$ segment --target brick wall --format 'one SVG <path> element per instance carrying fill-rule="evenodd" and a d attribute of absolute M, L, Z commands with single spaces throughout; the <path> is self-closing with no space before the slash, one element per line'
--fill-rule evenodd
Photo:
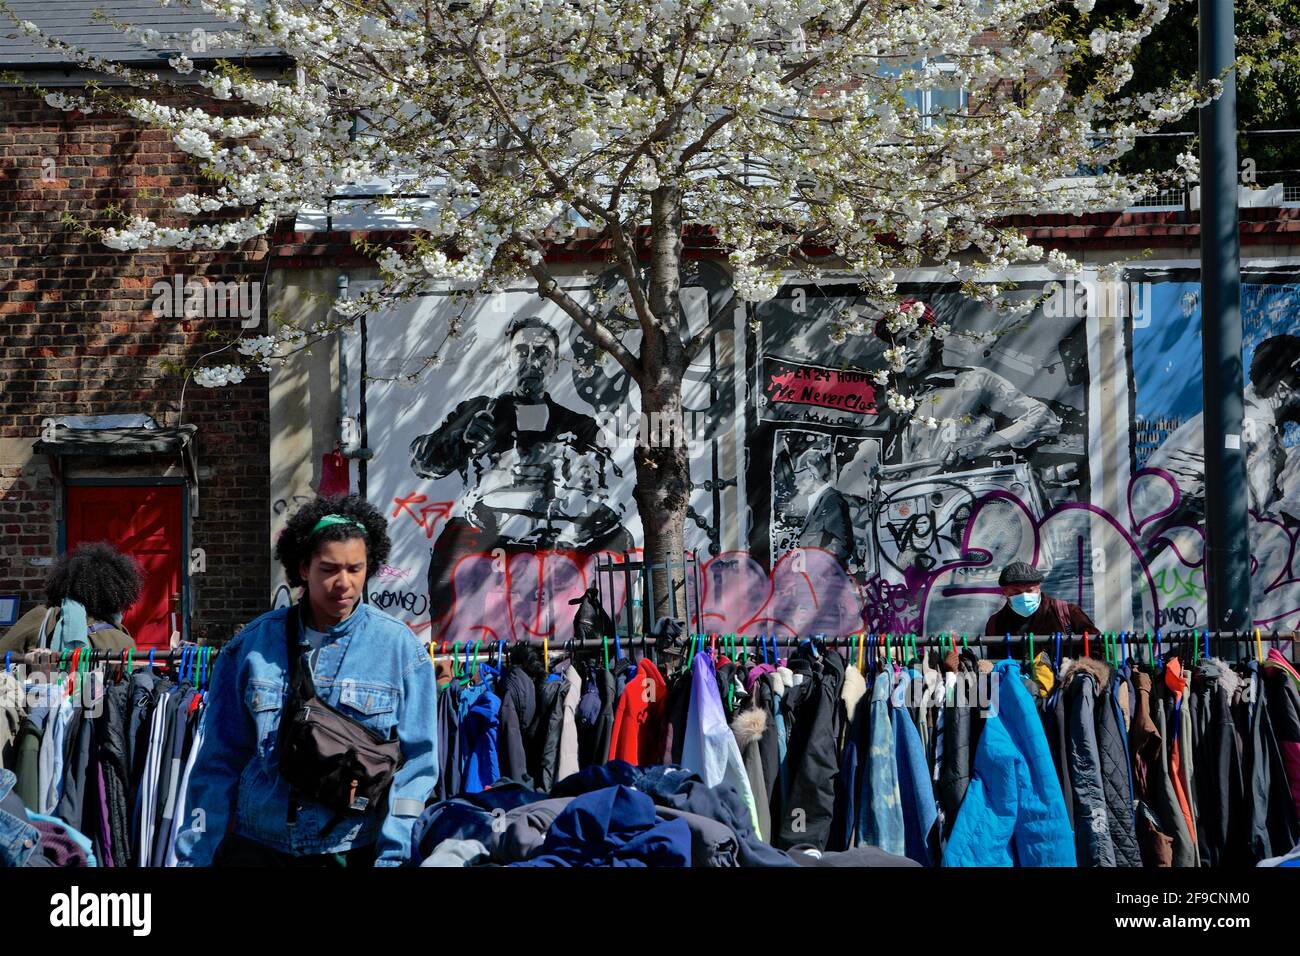
<path fill-rule="evenodd" d="M 22 465 L 23 449 L 38 437 L 42 418 L 72 414 L 147 413 L 162 425 L 197 424 L 199 464 L 210 472 L 200 487 L 201 513 L 192 526 L 192 545 L 207 550 L 207 572 L 193 577 L 194 633 L 220 639 L 269 606 L 269 448 L 266 375 L 250 375 L 242 384 L 217 391 L 187 386 L 183 419 L 179 418 L 182 376 L 163 367 L 169 362 L 188 367 L 227 337 L 240 331 L 238 317 L 186 320 L 153 316 L 154 282 L 180 274 L 219 280 L 263 280 L 268 260 L 265 243 L 250 243 L 240 251 L 117 253 L 62 219 L 70 214 L 81 226 L 110 226 L 109 206 L 148 215 L 161 209 L 160 197 L 201 186 L 196 167 L 173 149 L 165 132 L 142 129 L 121 118 L 58 112 L 23 90 L 0 90 L 0 450 L 0 593 L 22 593 L 24 610 L 41 597 L 45 569 L 31 565 L 31 558 L 56 555 L 55 484 L 44 470 L 45 455 Z"/>

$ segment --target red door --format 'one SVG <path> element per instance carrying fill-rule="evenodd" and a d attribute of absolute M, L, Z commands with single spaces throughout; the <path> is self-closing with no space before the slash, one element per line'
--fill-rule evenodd
<path fill-rule="evenodd" d="M 144 579 L 141 597 L 125 614 L 124 623 L 139 649 L 167 649 L 173 629 L 181 631 L 183 548 L 183 498 L 181 485 L 165 486 L 69 486 L 68 491 L 66 547 L 70 550 L 84 542 L 107 541 L 119 550 L 135 558 L 142 567 Z"/>

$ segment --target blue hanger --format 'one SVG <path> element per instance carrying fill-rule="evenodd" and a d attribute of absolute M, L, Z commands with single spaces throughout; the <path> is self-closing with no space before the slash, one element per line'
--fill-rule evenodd
<path fill-rule="evenodd" d="M 1060 651 L 1061 639 L 1061 634 L 1059 631 L 1055 633 L 1055 666 L 1059 672 L 1061 657 Z"/>
<path fill-rule="evenodd" d="M 152 647 L 149 652 L 149 666 L 152 671 L 154 664 L 154 650 Z"/>
<path fill-rule="evenodd" d="M 1155 637 L 1156 645 L 1156 668 L 1158 669 L 1163 666 L 1163 656 L 1162 637 L 1161 630 L 1157 629 Z"/>
<path fill-rule="evenodd" d="M 618 635 L 615 633 L 614 638 L 616 660 L 622 660 L 622 656 L 621 647 Z"/>
<path fill-rule="evenodd" d="M 7 672 L 10 670 L 11 666 L 12 651 L 8 651 L 6 654 L 6 658 L 5 671 Z"/>
<path fill-rule="evenodd" d="M 1006 651 L 1006 659 L 1011 660 L 1010 638 L 1011 634 L 1007 632 L 1004 637 L 1004 644 Z"/>

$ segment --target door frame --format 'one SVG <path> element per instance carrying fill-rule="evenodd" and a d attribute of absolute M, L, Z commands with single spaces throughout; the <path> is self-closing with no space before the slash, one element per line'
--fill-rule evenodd
<path fill-rule="evenodd" d="M 162 487 L 180 486 L 181 490 L 181 527 L 182 531 L 181 550 L 181 565 L 180 640 L 187 643 L 190 638 L 190 491 L 189 484 L 184 477 L 125 477 L 118 478 L 99 476 L 100 477 L 64 478 L 61 484 L 61 511 L 58 522 L 58 551 L 61 556 L 67 552 L 67 516 L 69 512 L 68 489 L 74 487 Z"/>

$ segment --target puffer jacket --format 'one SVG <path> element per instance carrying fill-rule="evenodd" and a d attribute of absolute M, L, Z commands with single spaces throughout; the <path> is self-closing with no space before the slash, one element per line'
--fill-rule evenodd
<path fill-rule="evenodd" d="M 1112 867 L 1117 864 L 1110 832 L 1097 736 L 1097 698 L 1100 686 L 1105 679 L 1105 666 L 1090 658 L 1069 662 L 1064 678 L 1067 744 L 1065 758 L 1069 767 L 1076 851 L 1080 865 Z"/>
<path fill-rule="evenodd" d="M 944 853 L 943 866 L 1075 866 L 1076 857 L 1070 834 L 1064 799 L 1048 753 L 1047 744 L 1033 702 L 1020 681 L 1016 662 L 1002 661 L 995 666 L 999 709 L 985 720 L 976 750 L 974 773 Z"/>
<path fill-rule="evenodd" d="M 1256 864 L 1262 860 L 1285 853 L 1300 844 L 1300 822 L 1297 818 L 1277 737 L 1274 730 L 1267 700 L 1268 694 L 1259 662 L 1251 661 L 1247 666 L 1248 679 L 1253 689 L 1249 702 L 1249 736 L 1243 752 L 1246 789 L 1245 801 L 1251 863 Z"/>
<path fill-rule="evenodd" d="M 1170 780 L 1164 742 L 1155 722 L 1151 699 L 1153 683 L 1151 674 L 1139 671 L 1133 677 L 1136 694 L 1135 710 L 1130 737 L 1137 802 L 1136 826 L 1143 863 L 1147 867 L 1194 866 L 1196 862 L 1196 848 L 1187 829 Z"/>
<path fill-rule="evenodd" d="M 1142 865 L 1135 829 L 1133 786 L 1124 707 L 1120 697 L 1124 684 L 1116 670 L 1111 667 L 1110 678 L 1102 691 L 1101 707 L 1098 716 L 1098 735 L 1111 836 L 1116 852 L 1117 866 L 1138 867 Z"/>

